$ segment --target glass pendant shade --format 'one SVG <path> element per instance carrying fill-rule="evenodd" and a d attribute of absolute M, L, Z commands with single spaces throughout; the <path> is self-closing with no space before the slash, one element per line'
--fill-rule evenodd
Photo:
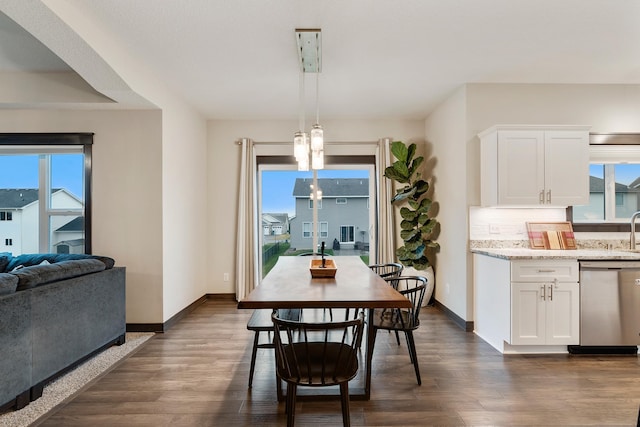
<path fill-rule="evenodd" d="M 309 146 L 308 141 L 308 137 L 306 133 L 298 131 L 294 136 L 294 155 L 297 161 L 300 162 L 305 158 L 307 158 L 307 163 L 308 165 Z"/>
<path fill-rule="evenodd" d="M 309 169 L 309 161 L 308 157 L 301 158 L 303 159 L 298 160 L 298 171 L 308 171 Z"/>
<path fill-rule="evenodd" d="M 324 157 L 323 150 L 314 151 L 316 150 L 312 151 L 312 168 L 317 170 L 318 169 L 323 169 L 324 167 Z"/>
<path fill-rule="evenodd" d="M 312 128 L 310 133 L 311 139 L 311 150 L 316 151 L 323 150 L 323 129 L 319 124 L 315 124 Z"/>

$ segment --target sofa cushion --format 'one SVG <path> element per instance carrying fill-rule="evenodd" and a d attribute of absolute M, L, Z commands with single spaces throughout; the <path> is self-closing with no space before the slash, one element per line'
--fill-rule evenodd
<path fill-rule="evenodd" d="M 17 286 L 18 282 L 18 278 L 14 274 L 4 273 L 0 273 L 0 295 L 10 294 L 16 291 Z"/>
<path fill-rule="evenodd" d="M 5 272 L 7 267 L 11 260 L 12 256 L 12 254 L 8 252 L 0 252 L 0 273 Z"/>
<path fill-rule="evenodd" d="M 105 265 L 102 261 L 95 259 L 78 259 L 74 260 L 62 261 L 52 264 L 33 265 L 21 268 L 10 274 L 15 275 L 18 279 L 17 291 L 35 287 L 39 285 L 100 271 L 105 270 Z"/>
<path fill-rule="evenodd" d="M 41 264 L 45 260 L 52 264 L 64 261 L 73 260 L 96 259 L 101 261 L 107 269 L 112 268 L 114 264 L 114 260 L 112 258 L 88 254 L 71 254 L 40 253 L 36 254 L 24 254 L 13 257 L 7 266 L 5 271 L 10 272 L 19 266 L 28 267 Z"/>

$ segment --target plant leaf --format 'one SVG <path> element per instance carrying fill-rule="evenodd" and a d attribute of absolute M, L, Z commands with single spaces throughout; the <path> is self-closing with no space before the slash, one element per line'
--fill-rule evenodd
<path fill-rule="evenodd" d="M 407 183 L 409 179 L 408 175 L 408 171 L 403 169 L 403 164 L 397 162 L 392 165 L 386 168 L 384 174 L 385 177 L 402 183 Z"/>
<path fill-rule="evenodd" d="M 405 160 L 407 164 L 410 164 L 411 163 L 416 151 L 416 144 L 414 143 L 412 143 L 408 146 L 407 151 L 407 155 L 406 160 Z"/>
<path fill-rule="evenodd" d="M 410 186 L 407 186 L 397 191 L 396 195 L 392 198 L 391 202 L 393 203 L 397 203 L 398 202 L 412 197 L 415 192 L 415 188 Z"/>
<path fill-rule="evenodd" d="M 404 163 L 407 163 L 408 153 L 408 149 L 405 144 L 401 141 L 394 141 L 391 145 L 391 151 L 395 158 Z"/>
<path fill-rule="evenodd" d="M 400 214 L 402 218 L 407 220 L 412 221 L 418 216 L 418 213 L 406 207 L 402 207 L 400 210 Z"/>

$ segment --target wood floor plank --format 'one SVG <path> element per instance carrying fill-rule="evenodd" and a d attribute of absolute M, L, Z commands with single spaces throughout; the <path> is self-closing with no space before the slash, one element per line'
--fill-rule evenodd
<path fill-rule="evenodd" d="M 351 401 L 351 422 L 353 426 L 511 425 L 598 425 L 635 426 L 640 405 L 640 364 L 638 356 L 502 355 L 472 333 L 462 331 L 436 308 L 428 307 L 421 312 L 421 325 L 415 336 L 423 384 L 417 385 L 403 338 L 399 347 L 393 334 L 378 332 L 374 357 L 371 401 Z M 157 335 L 136 352 L 73 399 L 55 410 L 39 424 L 46 427 L 169 426 L 173 427 L 232 426 L 279 426 L 287 424 L 283 404 L 276 401 L 273 350 L 259 350 L 252 390 L 247 387 L 253 335 L 245 326 L 252 312 L 237 310 L 234 302 L 209 299 L 165 333 Z M 341 425 L 340 402 L 336 401 L 300 401 L 296 408 L 296 426 Z"/>

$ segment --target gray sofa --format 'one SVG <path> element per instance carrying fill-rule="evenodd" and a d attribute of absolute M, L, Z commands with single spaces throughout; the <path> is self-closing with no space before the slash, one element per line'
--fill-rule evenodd
<path fill-rule="evenodd" d="M 88 255 L 35 254 L 12 257 L 6 254 L 0 254 L 0 412 L 11 408 L 19 409 L 41 396 L 44 386 L 54 378 L 74 367 L 85 359 L 111 345 L 124 343 L 126 327 L 125 314 L 125 267 L 115 267 L 112 258 Z"/>

